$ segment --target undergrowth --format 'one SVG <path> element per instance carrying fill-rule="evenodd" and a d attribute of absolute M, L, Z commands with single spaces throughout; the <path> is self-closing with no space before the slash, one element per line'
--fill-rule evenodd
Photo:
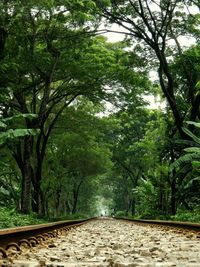
<path fill-rule="evenodd" d="M 153 215 L 150 213 L 146 213 L 135 216 L 133 216 L 129 214 L 127 215 L 124 211 L 120 211 L 116 212 L 115 217 L 125 217 L 135 219 L 160 220 L 164 220 L 183 221 L 200 223 L 200 210 L 198 209 L 191 212 L 187 211 L 179 210 L 176 215 L 172 216 L 168 215 Z"/>
<path fill-rule="evenodd" d="M 15 227 L 30 225 L 46 223 L 55 221 L 66 220 L 76 220 L 81 219 L 88 218 L 88 216 L 83 214 L 72 214 L 57 218 L 44 218 L 40 216 L 35 213 L 27 214 L 29 215 L 21 214 L 18 212 L 13 208 L 9 208 L 2 206 L 0 206 L 0 229 Z"/>
<path fill-rule="evenodd" d="M 200 223 L 200 211 L 198 210 L 190 212 L 187 211 L 186 213 L 186 211 L 184 212 L 178 212 L 175 216 L 171 216 L 171 219 L 175 221 L 184 221 L 195 222 Z"/>
<path fill-rule="evenodd" d="M 30 214 L 31 215 L 26 215 L 18 213 L 13 207 L 13 209 L 0 206 L 0 229 L 5 228 L 15 227 L 29 225 L 45 223 L 47 222 L 47 220 L 36 217 L 38 216 L 34 213 Z"/>

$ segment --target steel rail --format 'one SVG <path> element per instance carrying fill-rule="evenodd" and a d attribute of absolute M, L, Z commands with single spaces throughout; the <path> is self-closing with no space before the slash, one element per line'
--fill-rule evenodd
<path fill-rule="evenodd" d="M 15 247 L 16 250 L 21 251 L 20 247 L 23 243 L 24 244 L 28 245 L 29 247 L 38 245 L 41 241 L 45 241 L 48 238 L 57 237 L 60 232 L 65 231 L 69 231 L 71 228 L 79 226 L 91 220 L 96 219 L 94 218 L 88 218 L 90 219 L 71 220 L 54 222 L 52 223 L 34 225 L 19 227 L 14 228 L 0 229 L 0 254 L 2 254 L 2 257 L 5 258 L 7 257 L 7 250 L 11 247 Z"/>
<path fill-rule="evenodd" d="M 196 233 L 198 238 L 200 238 L 200 223 L 183 222 L 179 221 L 173 221 L 155 220 L 138 219 L 134 219 L 125 217 L 115 217 L 115 219 L 130 221 L 131 222 L 145 225 L 169 226 L 167 227 L 179 229 L 192 231 Z"/>

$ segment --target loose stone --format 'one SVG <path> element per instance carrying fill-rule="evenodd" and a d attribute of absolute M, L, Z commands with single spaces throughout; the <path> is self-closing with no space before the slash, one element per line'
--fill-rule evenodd
<path fill-rule="evenodd" d="M 195 235 L 189 235 L 193 237 L 189 238 L 188 238 L 181 233 L 172 231 L 162 227 L 142 226 L 133 223 L 123 222 L 112 219 L 108 220 L 100 219 L 88 223 L 59 236 L 59 238 L 49 240 L 35 248 L 16 256 L 17 258 L 11 266 L 21 267 L 20 263 L 27 267 L 45 266 L 62 267 L 77 267 L 82 266 L 91 267 L 169 267 L 200 267 L 200 240 L 194 238 Z M 31 263 L 28 265 L 27 261 Z"/>

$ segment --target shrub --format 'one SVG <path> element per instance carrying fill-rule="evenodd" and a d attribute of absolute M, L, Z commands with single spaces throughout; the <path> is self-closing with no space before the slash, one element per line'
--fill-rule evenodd
<path fill-rule="evenodd" d="M 47 221 L 48 220 L 40 219 L 37 216 L 37 214 L 33 213 L 29 215 L 20 214 L 13 208 L 9 208 L 2 206 L 0 206 L 0 228 L 6 228 L 22 226 L 35 224 L 46 223 Z"/>
<path fill-rule="evenodd" d="M 118 211 L 115 213 L 115 217 L 127 217 L 127 213 L 124 211 Z"/>
<path fill-rule="evenodd" d="M 200 223 L 200 212 L 198 209 L 197 211 L 189 212 L 185 212 L 187 211 L 183 212 L 183 211 L 181 212 L 179 211 L 175 216 L 171 216 L 171 220 L 178 221 L 183 221 L 196 222 Z"/>

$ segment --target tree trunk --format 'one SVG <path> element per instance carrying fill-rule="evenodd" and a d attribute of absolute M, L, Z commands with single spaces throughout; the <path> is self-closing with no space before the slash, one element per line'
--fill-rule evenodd
<path fill-rule="evenodd" d="M 174 215 L 176 214 L 177 207 L 176 202 L 176 190 L 177 192 L 176 187 L 176 179 L 173 179 L 172 183 L 171 184 L 171 214 Z"/>
<path fill-rule="evenodd" d="M 0 26 L 0 60 L 4 58 L 4 50 L 6 41 L 7 33 L 5 29 L 3 28 L 5 27 Z"/>
<path fill-rule="evenodd" d="M 162 176 L 159 178 L 161 178 L 159 182 L 158 193 L 158 205 L 157 207 L 158 213 L 164 214 L 165 205 L 164 204 L 164 185 L 162 181 Z"/>
<path fill-rule="evenodd" d="M 38 182 L 34 184 L 32 198 L 32 208 L 33 212 L 36 212 L 38 214 L 45 215 L 45 209 L 46 211 L 45 204 L 45 198 L 42 191 L 41 190 L 40 185 L 40 181 L 36 181 Z"/>
<path fill-rule="evenodd" d="M 76 213 L 78 198 L 78 194 L 77 190 L 74 189 L 73 192 L 73 196 L 74 200 L 73 203 L 72 214 L 75 214 Z"/>
<path fill-rule="evenodd" d="M 33 189 L 32 205 L 32 208 L 33 212 L 39 213 L 40 209 L 40 204 L 39 206 L 40 200 L 40 188 L 39 183 L 35 183 Z"/>
<path fill-rule="evenodd" d="M 33 211 L 39 214 L 40 213 L 44 215 L 41 209 L 42 209 L 43 203 L 41 203 L 42 199 L 43 199 L 41 190 L 40 186 L 42 177 L 42 162 L 38 156 L 38 152 L 37 155 L 37 163 L 35 167 L 35 174 L 34 178 L 32 182 L 33 182 L 33 192 L 32 207 Z"/>
<path fill-rule="evenodd" d="M 135 200 L 133 196 L 131 203 L 131 213 L 133 217 L 135 214 Z"/>
<path fill-rule="evenodd" d="M 74 200 L 73 203 L 72 214 L 75 214 L 77 209 L 77 205 L 78 199 L 80 188 L 83 182 L 84 178 L 85 177 L 82 177 L 80 182 L 77 187 L 78 188 L 74 188 L 73 193 Z"/>
<path fill-rule="evenodd" d="M 65 214 L 70 214 L 71 211 L 69 202 L 67 199 L 65 202 Z"/>
<path fill-rule="evenodd" d="M 25 214 L 26 214 L 30 213 L 31 209 L 31 179 L 33 172 L 32 173 L 31 158 L 31 138 L 30 136 L 26 136 L 24 142 L 24 163 L 22 171 L 22 185 L 21 204 L 21 212 Z"/>
<path fill-rule="evenodd" d="M 40 214 L 45 215 L 46 215 L 46 212 L 45 199 L 43 192 L 42 193 L 40 189 Z"/>
<path fill-rule="evenodd" d="M 45 215 L 49 218 L 50 217 L 49 210 L 48 201 L 46 198 L 45 203 Z"/>
<path fill-rule="evenodd" d="M 56 191 L 55 206 L 56 213 L 56 217 L 59 217 L 60 215 L 60 203 L 61 189 L 57 189 Z"/>

